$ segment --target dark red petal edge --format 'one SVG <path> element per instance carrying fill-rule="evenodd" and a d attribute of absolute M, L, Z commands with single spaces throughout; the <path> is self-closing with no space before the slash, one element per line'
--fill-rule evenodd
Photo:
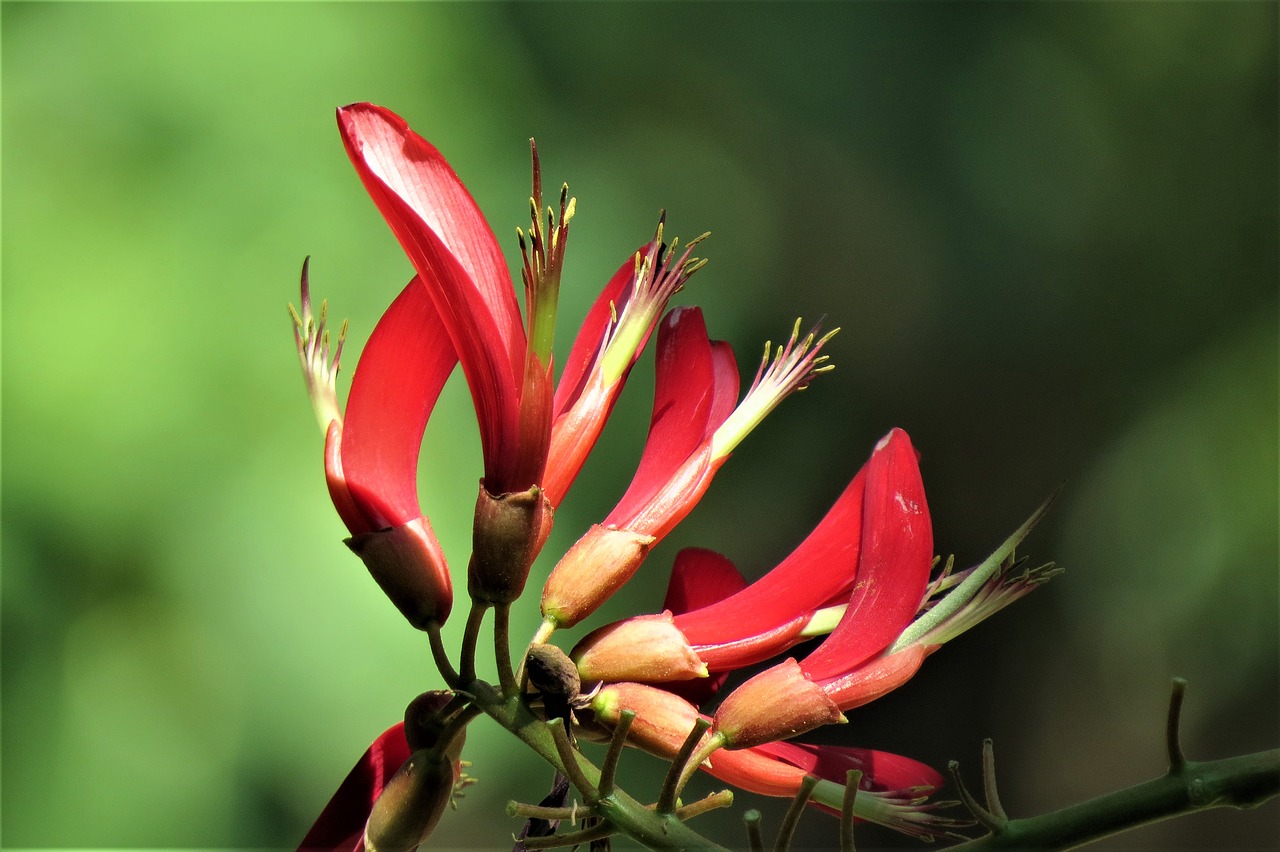
<path fill-rule="evenodd" d="M 299 846 L 299 850 L 343 850 L 347 852 L 358 852 L 362 847 L 363 832 L 372 808 L 385 785 L 408 758 L 410 754 L 402 722 L 391 727 L 375 740 L 343 781 Z"/>

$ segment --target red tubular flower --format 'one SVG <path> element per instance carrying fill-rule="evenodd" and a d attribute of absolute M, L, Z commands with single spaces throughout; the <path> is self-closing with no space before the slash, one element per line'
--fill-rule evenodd
<path fill-rule="evenodd" d="M 512 280 L 495 236 L 469 192 L 437 149 L 413 131 L 394 112 L 362 102 L 338 110 L 338 124 L 349 155 L 367 191 L 406 252 L 439 315 L 461 363 L 473 397 L 480 426 L 486 481 L 492 494 L 522 491 L 538 483 L 546 449 L 534 443 L 538 436 L 520 435 L 522 397 L 532 405 L 540 404 L 546 390 L 535 384 L 524 397 L 526 341 Z"/>
<path fill-rule="evenodd" d="M 655 238 L 615 274 L 588 313 L 575 340 L 556 388 L 549 459 L 542 487 L 553 506 L 560 503 L 598 437 L 632 368 L 671 298 L 706 261 L 692 256 L 692 250 L 703 237 L 694 240 L 677 256 L 678 240 L 673 240 L 669 248 L 662 243 L 664 222 L 660 220 Z"/>
<path fill-rule="evenodd" d="M 711 440 L 717 428 L 728 418 L 737 395 L 738 377 L 731 349 L 724 343 L 709 340 L 700 309 L 682 306 L 669 312 L 659 328 L 653 413 L 649 435 L 632 484 L 604 523 L 595 526 L 572 547 L 552 572 L 543 590 L 543 615 L 558 626 L 571 626 L 587 616 L 633 575 L 652 545 L 691 510 L 724 459 L 712 460 Z"/>
<path fill-rule="evenodd" d="M 296 336 L 313 402 L 326 436 L 325 459 L 326 478 L 334 504 L 351 534 L 346 544 L 361 557 L 380 586 L 413 625 L 424 630 L 432 623 L 443 624 L 451 609 L 452 591 L 447 563 L 431 526 L 420 510 L 417 493 L 417 472 L 420 444 L 429 417 L 442 388 L 457 361 L 434 307 L 415 278 L 381 317 L 363 351 L 353 380 L 344 418 L 339 415 L 334 383 L 342 344 L 328 362 L 324 307 L 318 319 L 312 312 L 306 264 L 302 276 L 301 317 L 295 314 Z"/>
<path fill-rule="evenodd" d="M 522 321 L 512 282 L 496 239 L 475 202 L 439 151 L 391 111 L 369 104 L 355 104 L 338 110 L 338 122 L 347 151 L 366 189 L 408 255 L 458 357 L 470 388 L 479 422 L 485 468 L 475 516 L 475 538 L 467 585 L 472 598 L 487 603 L 509 603 L 521 594 L 530 565 L 550 530 L 551 509 L 564 495 L 596 439 L 631 366 L 671 295 L 702 263 L 685 254 L 673 262 L 674 249 L 665 255 L 660 236 L 612 279 L 576 341 L 560 391 L 553 394 L 551 350 L 565 246 L 576 202 L 562 189 L 558 219 L 549 208 L 543 221 L 540 171 L 535 147 L 531 229 L 521 236 L 528 327 Z"/>

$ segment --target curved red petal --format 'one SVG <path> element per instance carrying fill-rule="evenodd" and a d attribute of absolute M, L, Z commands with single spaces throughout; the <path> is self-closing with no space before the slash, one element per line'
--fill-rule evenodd
<path fill-rule="evenodd" d="M 415 277 L 401 293 L 379 321 L 361 355 L 354 376 L 341 434 L 341 470 L 348 493 L 370 522 L 371 530 L 350 529 L 353 534 L 404 524 L 421 516 L 417 494 L 417 469 L 423 433 L 439 393 L 458 359 L 429 296 Z"/>
<path fill-rule="evenodd" d="M 299 846 L 299 850 L 343 850 L 347 852 L 358 852 L 362 847 L 364 829 L 374 803 L 387 783 L 408 758 L 410 754 L 402 722 L 395 724 L 375 740 L 343 781 Z"/>
<path fill-rule="evenodd" d="M 714 604 L 676 616 L 676 624 L 694 646 L 737 646 L 745 653 L 749 639 L 766 634 L 775 634 L 775 641 L 757 648 L 751 658 L 735 664 L 740 666 L 768 658 L 792 645 L 803 623 L 789 636 L 779 629 L 799 618 L 807 617 L 837 597 L 847 599 L 854 582 L 858 564 L 866 470 L 864 465 L 815 528 L 796 549 L 777 566 L 745 589 Z M 736 667 L 729 658 L 719 662 L 720 666 Z M 718 668 L 704 657 L 709 667 Z"/>
<path fill-rule="evenodd" d="M 705 429 L 705 436 L 707 440 L 722 425 L 737 405 L 740 387 L 740 377 L 736 360 L 730 344 L 725 341 L 716 340 L 711 342 L 712 354 L 714 393 Z"/>
<path fill-rule="evenodd" d="M 475 403 L 485 449 L 486 473 L 492 487 L 501 487 L 502 471 L 515 463 L 520 389 L 524 376 L 525 344 L 524 331 L 510 275 L 493 233 L 469 193 L 437 149 L 410 129 L 400 116 L 371 104 L 355 104 L 338 110 L 338 123 L 347 151 L 367 191 L 401 244 L 433 300 L 462 363 Z"/>
<path fill-rule="evenodd" d="M 707 440 L 707 426 L 715 398 L 716 378 L 715 362 L 701 311 L 695 307 L 677 307 L 669 312 L 660 324 L 658 335 L 654 401 L 649 434 L 635 475 L 629 488 L 605 522 L 624 527 L 661 493 Z"/>
<path fill-rule="evenodd" d="M 855 586 L 847 610 L 835 630 L 803 663 L 804 672 L 815 681 L 826 680 L 851 671 L 890 645 L 916 615 L 929 578 L 933 552 L 932 530 L 916 453 L 905 431 L 895 429 L 879 442 L 868 463 L 862 521 L 862 543 Z"/>

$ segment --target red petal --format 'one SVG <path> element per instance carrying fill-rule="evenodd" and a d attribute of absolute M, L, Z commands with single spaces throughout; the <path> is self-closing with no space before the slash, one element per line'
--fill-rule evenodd
<path fill-rule="evenodd" d="M 736 359 L 731 347 L 726 341 L 711 341 L 714 376 L 714 394 L 706 428 L 706 435 L 708 439 L 725 421 L 737 405 L 740 386 L 740 379 Z"/>
<path fill-rule="evenodd" d="M 892 643 L 916 615 L 928 581 L 933 553 L 932 530 L 916 454 L 905 431 L 895 429 L 879 442 L 868 463 L 862 526 L 862 545 L 855 587 L 845 614 L 834 632 L 803 662 L 804 672 L 816 681 L 826 680 L 851 671 Z"/>
<path fill-rule="evenodd" d="M 374 803 L 387 783 L 408 758 L 410 753 L 404 733 L 403 723 L 397 723 L 377 738 L 346 777 L 300 845 L 299 850 L 344 850 L 354 852 L 361 850 L 364 829 Z"/>
<path fill-rule="evenodd" d="M 599 357 L 603 337 L 613 317 L 613 306 L 622 299 L 622 291 L 632 283 L 634 264 L 629 260 L 609 282 L 589 312 L 576 338 L 555 392 L 553 407 L 553 421 L 545 468 L 541 484 L 548 500 L 554 507 L 560 504 L 595 444 L 625 383 L 626 373 L 616 382 L 606 387 L 599 372 L 592 371 Z"/>
<path fill-rule="evenodd" d="M 747 586 L 746 580 L 730 560 L 716 552 L 701 548 L 685 548 L 676 554 L 667 592 L 662 608 L 678 615 L 705 607 L 732 595 Z"/>
<path fill-rule="evenodd" d="M 369 530 L 349 529 L 354 534 L 402 525 L 421 516 L 417 493 L 417 468 L 424 430 L 439 393 L 458 359 L 429 297 L 416 277 L 400 294 L 379 321 L 363 351 L 354 376 L 341 435 L 341 472 L 351 499 L 369 519 Z"/>
<path fill-rule="evenodd" d="M 747 584 L 745 579 L 729 559 L 713 551 L 699 548 L 685 548 L 676 555 L 666 596 L 663 603 L 663 609 L 677 614 L 676 624 L 680 613 L 710 605 L 744 588 Z M 713 676 L 666 684 L 667 689 L 700 707 L 720 690 L 729 675 L 727 671 Z"/>
<path fill-rule="evenodd" d="M 524 370 L 525 344 L 523 327 L 510 275 L 493 233 L 469 193 L 437 149 L 408 128 L 399 115 L 370 104 L 355 104 L 338 111 L 338 123 L 347 151 L 366 189 L 401 244 L 430 293 L 459 357 L 476 405 L 485 452 L 486 472 L 491 487 L 509 491 L 501 473 L 514 463 L 520 389 Z"/>
<path fill-rule="evenodd" d="M 866 469 L 864 465 L 813 531 L 783 562 L 747 588 L 715 604 L 677 616 L 677 625 L 702 657 L 704 645 L 711 656 L 703 658 L 711 668 L 733 668 L 766 659 L 793 645 L 804 620 L 791 632 L 778 630 L 800 618 L 806 620 L 813 612 L 829 603 L 834 598 L 847 599 L 857 570 Z M 733 653 L 714 663 L 714 646 L 734 646 Z M 752 638 L 772 634 L 771 642 L 748 643 Z M 749 643 L 755 650 L 738 661 L 737 656 L 749 648 Z"/>
<path fill-rule="evenodd" d="M 695 307 L 679 307 L 669 312 L 660 325 L 658 337 L 654 403 L 649 434 L 637 471 L 629 488 L 605 523 L 622 526 L 656 497 L 686 462 L 704 443 L 708 418 L 714 397 L 715 375 L 711 346 L 700 310 Z"/>

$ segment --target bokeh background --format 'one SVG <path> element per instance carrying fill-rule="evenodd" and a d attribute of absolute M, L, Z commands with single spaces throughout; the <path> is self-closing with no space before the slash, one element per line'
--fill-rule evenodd
<path fill-rule="evenodd" d="M 742 446 L 699 508 L 595 622 L 658 606 L 675 549 L 692 543 L 721 549 L 757 576 L 800 541 L 889 426 L 907 427 L 921 450 L 940 551 L 976 562 L 1064 480 L 1062 497 L 1026 549 L 1068 573 L 935 656 L 911 684 L 812 739 L 887 748 L 939 765 L 958 757 L 973 784 L 983 737 L 994 737 L 1006 805 L 1014 815 L 1043 811 L 1159 774 L 1169 678 L 1189 678 L 1184 742 L 1192 757 L 1218 757 L 1277 745 L 1277 11 L 1274 3 L 806 4 L 58 4 L 3 3 L 3 846 L 284 847 L 297 841 L 357 756 L 433 678 L 425 640 L 402 621 L 347 550 L 322 482 L 320 437 L 300 382 L 287 313 L 303 255 L 312 254 L 312 285 L 351 326 L 344 387 L 365 336 L 411 269 L 354 177 L 334 128 L 333 107 L 362 99 L 393 107 L 446 153 L 502 236 L 526 220 L 529 136 L 537 137 L 548 182 L 568 180 L 578 200 L 560 323 L 563 344 L 597 288 L 669 210 L 669 235 L 712 231 L 705 268 L 677 301 L 703 305 L 713 335 L 733 342 L 748 379 L 763 341 L 786 333 L 796 315 L 844 327 L 829 349 L 838 369 L 786 404 Z M 515 825 L 499 809 L 509 798 L 540 799 L 550 773 L 489 726 L 476 724 L 467 751 L 480 782 L 437 830 L 439 847 L 502 849 Z M 479 455 L 465 386 L 452 382 L 426 435 L 420 493 L 456 567 L 464 564 Z M 652 371 L 644 360 L 603 444 L 559 514 L 552 554 L 606 513 L 626 484 L 646 429 Z M 1276 804 L 1252 813 L 1213 812 L 1123 836 L 1103 848 L 1272 848 L 1279 841 Z M 775 828 L 782 805 L 743 795 L 735 813 L 704 817 L 703 828 L 725 842 L 741 843 L 740 810 L 756 804 Z M 638 754 L 624 764 L 637 794 L 655 795 L 662 767 Z M 834 838 L 834 821 L 813 812 L 802 826 L 803 843 L 819 849 Z M 864 847 L 917 845 L 868 826 Z M 533 631 L 536 599 L 518 610 L 517 634 Z"/>

